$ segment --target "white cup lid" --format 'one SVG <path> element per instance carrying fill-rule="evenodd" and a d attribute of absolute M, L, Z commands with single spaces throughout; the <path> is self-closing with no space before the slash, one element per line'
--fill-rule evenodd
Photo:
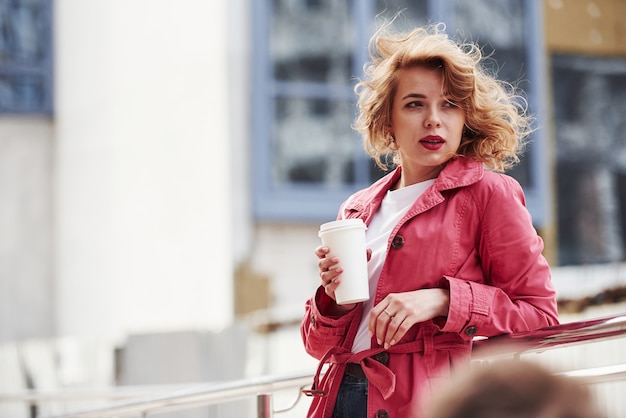
<path fill-rule="evenodd" d="M 338 228 L 347 228 L 360 227 L 366 229 L 365 223 L 360 219 L 341 219 L 343 220 L 338 220 L 325 223 L 320 226 L 320 232 L 329 231 L 327 230 Z"/>

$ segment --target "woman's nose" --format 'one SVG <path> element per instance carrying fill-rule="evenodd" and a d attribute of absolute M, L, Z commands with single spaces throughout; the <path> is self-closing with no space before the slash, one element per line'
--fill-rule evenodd
<path fill-rule="evenodd" d="M 436 108 L 435 110 L 434 108 L 429 111 L 425 120 L 425 126 L 428 128 L 437 127 L 441 126 L 441 121 L 439 113 Z"/>

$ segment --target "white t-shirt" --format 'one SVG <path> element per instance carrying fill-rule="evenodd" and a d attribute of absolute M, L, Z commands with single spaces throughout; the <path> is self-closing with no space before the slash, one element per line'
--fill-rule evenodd
<path fill-rule="evenodd" d="M 372 248 L 372 255 L 368 264 L 369 286 L 370 299 L 364 302 L 363 316 L 351 351 L 355 353 L 371 348 L 371 340 L 368 333 L 369 314 L 373 307 L 374 299 L 379 278 L 385 259 L 389 236 L 392 230 L 416 200 L 436 180 L 432 179 L 392 191 L 388 191 L 382 202 L 380 207 L 369 224 L 366 233 L 366 240 L 367 248 Z"/>

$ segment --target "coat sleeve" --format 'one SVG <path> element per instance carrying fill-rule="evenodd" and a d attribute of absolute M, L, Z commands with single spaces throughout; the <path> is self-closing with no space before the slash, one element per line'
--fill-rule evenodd
<path fill-rule="evenodd" d="M 305 305 L 305 312 L 301 324 L 301 334 L 306 352 L 318 360 L 327 352 L 330 347 L 337 346 L 342 346 L 346 343 L 346 339 L 350 327 L 355 321 L 358 324 L 362 311 L 362 304 L 358 304 L 356 308 L 348 312 L 341 316 L 327 316 L 322 313 L 327 311 L 327 307 L 333 302 L 325 293 L 323 287 L 319 287 L 312 299 L 308 300 Z"/>
<path fill-rule="evenodd" d="M 471 339 L 475 336 L 490 336 L 536 329 L 558 324 L 556 293 L 552 285 L 550 267 L 542 254 L 543 242 L 534 229 L 530 215 L 525 206 L 525 200 L 521 186 L 513 179 L 507 176 L 498 176 L 482 190 L 473 190 L 474 201 L 486 203 L 476 205 L 481 221 L 477 245 L 484 276 L 482 280 L 471 281 L 458 277 L 444 277 L 441 285 L 450 289 L 450 306 L 448 316 L 441 331 L 458 333 L 465 339 Z"/>

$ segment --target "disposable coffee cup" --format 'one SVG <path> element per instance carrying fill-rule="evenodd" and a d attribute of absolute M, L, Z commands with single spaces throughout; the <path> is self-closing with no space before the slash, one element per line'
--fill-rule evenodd
<path fill-rule="evenodd" d="M 367 227 L 361 219 L 345 219 L 322 224 L 318 233 L 323 245 L 329 248 L 328 257 L 339 257 L 339 264 L 343 269 L 340 282 L 335 291 L 336 304 L 349 304 L 369 300 L 369 290 L 365 232 Z"/>

